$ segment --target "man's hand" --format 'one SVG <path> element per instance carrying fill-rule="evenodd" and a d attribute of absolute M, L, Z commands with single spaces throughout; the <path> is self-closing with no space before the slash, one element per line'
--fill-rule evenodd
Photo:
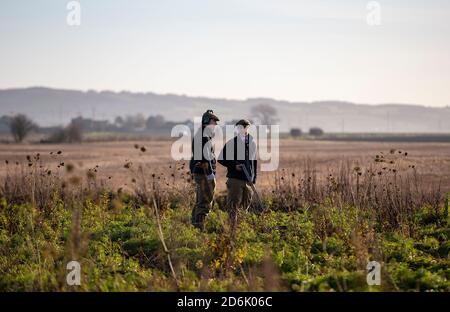
<path fill-rule="evenodd" d="M 198 162 L 194 165 L 197 167 L 203 168 L 204 169 L 208 169 L 208 163 L 204 162 Z"/>

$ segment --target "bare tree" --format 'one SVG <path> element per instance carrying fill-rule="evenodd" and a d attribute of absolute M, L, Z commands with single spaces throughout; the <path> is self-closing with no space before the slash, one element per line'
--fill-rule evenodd
<path fill-rule="evenodd" d="M 122 128 L 124 124 L 124 120 L 121 116 L 117 116 L 114 121 L 115 126 L 118 126 L 116 127 Z"/>
<path fill-rule="evenodd" d="M 146 124 L 146 120 L 144 116 L 140 113 L 139 114 L 126 116 L 123 124 L 123 128 L 126 130 L 132 131 L 139 130 L 145 128 Z"/>
<path fill-rule="evenodd" d="M 302 134 L 302 130 L 299 128 L 294 128 L 290 129 L 290 135 L 293 137 L 300 137 Z"/>
<path fill-rule="evenodd" d="M 162 115 L 157 115 L 155 116 L 149 116 L 149 117 L 146 122 L 146 128 L 149 129 L 156 129 L 164 127 L 164 125 L 167 123 Z"/>
<path fill-rule="evenodd" d="M 36 126 L 31 119 L 30 119 L 26 116 L 22 114 L 19 114 L 11 118 L 10 125 L 10 130 L 15 142 L 22 142 L 23 140 Z"/>
<path fill-rule="evenodd" d="M 79 122 L 72 121 L 65 129 L 67 141 L 70 143 L 78 143 L 82 142 L 83 138 L 83 133 L 82 126 Z"/>
<path fill-rule="evenodd" d="M 59 128 L 50 135 L 46 142 L 53 143 L 81 143 L 83 139 L 83 129 L 82 122 L 78 119 L 72 119 L 70 124 L 64 128 Z"/>
<path fill-rule="evenodd" d="M 272 125 L 277 123 L 278 122 L 277 111 L 274 107 L 268 104 L 259 104 L 257 105 L 252 107 L 252 113 L 255 118 L 263 125 Z"/>
<path fill-rule="evenodd" d="M 313 136 L 321 136 L 325 133 L 324 132 L 321 128 L 317 127 L 313 127 L 309 129 L 309 134 Z"/>

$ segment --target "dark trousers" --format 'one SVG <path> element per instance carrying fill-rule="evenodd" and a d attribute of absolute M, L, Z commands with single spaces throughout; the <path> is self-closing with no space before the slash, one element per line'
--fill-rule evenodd
<path fill-rule="evenodd" d="M 192 211 L 192 224 L 196 227 L 202 229 L 205 217 L 209 212 L 212 207 L 213 201 L 216 185 L 215 179 L 208 181 L 205 174 L 194 174 L 194 178 L 196 191 L 196 202 L 194 207 Z"/>

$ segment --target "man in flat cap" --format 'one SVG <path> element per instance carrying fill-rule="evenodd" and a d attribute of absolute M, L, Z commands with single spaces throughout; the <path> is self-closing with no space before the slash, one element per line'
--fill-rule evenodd
<path fill-rule="evenodd" d="M 192 142 L 192 157 L 190 163 L 190 170 L 195 182 L 196 188 L 196 202 L 192 212 L 191 222 L 196 228 L 203 229 L 205 217 L 209 212 L 212 206 L 216 183 L 215 175 L 216 173 L 216 159 L 212 142 L 215 128 L 219 119 L 213 112 L 212 110 L 208 110 L 203 114 L 201 127 L 196 133 Z"/>
<path fill-rule="evenodd" d="M 227 207 L 229 214 L 232 231 L 234 231 L 237 223 L 237 210 L 240 208 L 247 210 L 250 205 L 252 197 L 252 191 L 251 184 L 256 182 L 257 169 L 256 150 L 256 144 L 251 136 L 248 132 L 250 125 L 248 120 L 243 119 L 236 122 L 237 135 L 226 143 L 219 157 L 218 162 L 227 168 Z"/>

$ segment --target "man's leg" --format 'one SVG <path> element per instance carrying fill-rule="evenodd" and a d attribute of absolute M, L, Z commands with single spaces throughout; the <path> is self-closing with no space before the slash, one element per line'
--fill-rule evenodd
<path fill-rule="evenodd" d="M 215 188 L 215 180 L 207 181 L 206 177 L 205 175 L 195 174 L 194 178 L 196 186 L 196 203 L 192 212 L 192 224 L 199 229 L 203 229 L 204 220 L 210 209 L 212 205 Z"/>
<path fill-rule="evenodd" d="M 238 219 L 238 210 L 242 203 L 243 190 L 243 186 L 245 182 L 237 179 L 229 178 L 227 181 L 227 208 L 229 215 L 230 237 L 230 241 L 227 250 L 225 261 L 225 268 L 229 268 L 231 264 L 233 257 L 234 249 L 235 251 L 234 244 Z"/>
<path fill-rule="evenodd" d="M 205 194 L 207 201 L 207 209 L 208 207 L 206 214 L 212 209 L 214 198 L 215 191 L 216 185 L 216 181 L 214 178 L 213 180 L 207 181 L 206 182 L 207 186 L 206 187 L 206 194 Z"/>
<path fill-rule="evenodd" d="M 233 234 L 237 223 L 237 211 L 241 204 L 242 203 L 243 187 L 242 188 L 244 182 L 240 180 L 232 178 L 227 179 L 227 209 L 229 214 L 230 226 Z"/>

